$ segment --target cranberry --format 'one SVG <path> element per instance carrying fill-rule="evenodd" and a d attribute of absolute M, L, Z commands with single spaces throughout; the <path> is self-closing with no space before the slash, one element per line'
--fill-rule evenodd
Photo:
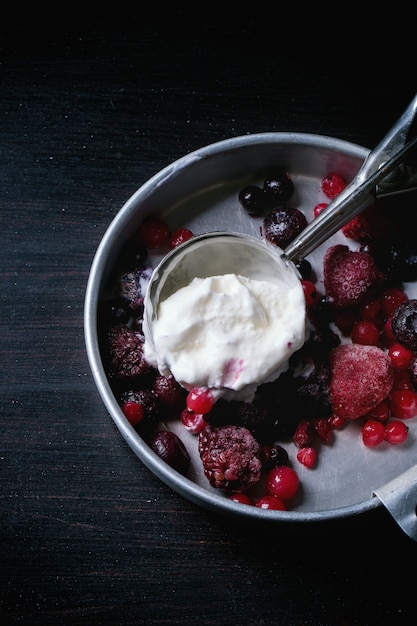
<path fill-rule="evenodd" d="M 399 305 L 407 301 L 408 297 L 406 293 L 401 289 L 393 287 L 384 291 L 381 296 L 381 308 L 383 313 L 386 318 L 392 315 Z"/>
<path fill-rule="evenodd" d="M 333 172 L 328 174 L 322 179 L 321 186 L 323 192 L 328 198 L 333 199 L 337 197 L 346 186 L 346 182 L 344 178 L 339 174 Z"/>
<path fill-rule="evenodd" d="M 285 511 L 286 507 L 285 502 L 280 498 L 274 495 L 266 495 L 261 497 L 256 501 L 255 506 L 262 509 L 269 510 L 278 510 Z"/>
<path fill-rule="evenodd" d="M 207 425 L 207 423 L 204 418 L 202 414 L 192 412 L 185 408 L 180 414 L 180 418 L 181 422 L 185 429 L 193 434 L 197 434 L 203 430 Z"/>
<path fill-rule="evenodd" d="M 184 227 L 181 227 L 172 232 L 169 240 L 170 248 L 172 249 L 177 247 L 190 239 L 194 236 L 193 232 L 189 229 Z"/>
<path fill-rule="evenodd" d="M 385 427 L 385 440 L 389 443 L 393 445 L 397 445 L 403 443 L 407 439 L 409 430 L 407 425 L 403 421 L 399 420 L 391 420 Z"/>
<path fill-rule="evenodd" d="M 144 415 L 144 407 L 140 403 L 132 401 L 126 401 L 121 408 L 123 413 L 128 420 L 133 426 L 139 423 L 143 419 Z"/>
<path fill-rule="evenodd" d="M 410 350 L 398 342 L 394 342 L 390 347 L 388 351 L 388 355 L 390 356 L 393 368 L 399 370 L 405 370 L 409 368 L 414 357 L 414 351 Z"/>
<path fill-rule="evenodd" d="M 176 434 L 170 431 L 160 431 L 153 436 L 149 443 L 150 447 L 158 456 L 175 470 L 184 475 L 187 473 L 191 462 L 189 454 L 182 441 Z"/>
<path fill-rule="evenodd" d="M 366 420 L 361 429 L 361 433 L 363 442 L 366 447 L 375 447 L 379 445 L 384 441 L 385 437 L 385 428 L 383 423 L 378 420 L 372 419 Z"/>
<path fill-rule="evenodd" d="M 160 218 L 150 216 L 152 217 L 145 218 L 138 230 L 138 236 L 140 241 L 150 250 L 157 250 L 167 246 L 170 235 L 170 230 L 167 224 Z"/>
<path fill-rule="evenodd" d="M 378 405 L 368 412 L 366 416 L 368 419 L 372 419 L 377 420 L 383 423 L 386 423 L 390 416 L 390 409 L 388 403 L 385 401 L 381 401 Z"/>
<path fill-rule="evenodd" d="M 297 491 L 299 486 L 299 477 L 295 470 L 289 466 L 279 466 L 269 471 L 265 479 L 265 484 L 268 495 L 273 495 L 285 501 L 293 497 Z"/>
<path fill-rule="evenodd" d="M 253 503 L 251 499 L 247 494 L 240 492 L 233 494 L 229 496 L 229 499 L 240 504 L 253 505 Z"/>
<path fill-rule="evenodd" d="M 358 320 L 353 326 L 351 332 L 351 339 L 353 343 L 363 344 L 370 345 L 378 345 L 380 338 L 380 333 L 378 328 L 373 322 L 366 320 Z"/>
<path fill-rule="evenodd" d="M 210 390 L 205 388 L 193 388 L 188 394 L 186 400 L 186 405 L 189 410 L 195 413 L 206 414 L 212 409 L 214 405 L 214 401 L 213 396 Z"/>
<path fill-rule="evenodd" d="M 401 419 L 409 419 L 417 416 L 417 393 L 411 389 L 401 389 L 392 391 L 389 397 L 389 404 L 392 416 Z"/>

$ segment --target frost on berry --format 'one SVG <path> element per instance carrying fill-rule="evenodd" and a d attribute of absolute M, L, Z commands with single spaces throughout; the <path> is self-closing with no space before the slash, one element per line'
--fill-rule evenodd
<path fill-rule="evenodd" d="M 352 251 L 346 246 L 339 244 L 330 247 L 326 252 L 323 261 L 324 284 L 326 295 L 333 303 L 335 307 L 344 307 L 361 306 L 367 298 L 371 297 L 382 283 L 383 277 L 371 255 L 365 252 L 357 251 Z"/>
<path fill-rule="evenodd" d="M 343 344 L 333 349 L 329 356 L 332 372 L 330 387 L 333 411 L 337 415 L 346 419 L 355 419 L 368 413 L 388 396 L 393 386 L 393 370 L 391 360 L 387 354 L 380 347 L 357 344 Z"/>
<path fill-rule="evenodd" d="M 260 446 L 248 429 L 235 425 L 215 427 L 209 425 L 201 431 L 198 437 L 198 449 L 202 462 L 205 475 L 213 487 L 218 488 L 226 492 L 236 492 L 245 491 L 260 480 L 262 471 L 261 450 Z"/>

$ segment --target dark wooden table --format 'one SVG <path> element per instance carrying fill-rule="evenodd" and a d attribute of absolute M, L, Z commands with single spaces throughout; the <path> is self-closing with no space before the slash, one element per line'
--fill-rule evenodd
<path fill-rule="evenodd" d="M 402 29 L 394 43 L 384 32 L 369 45 L 370 28 L 358 32 L 345 19 L 306 21 L 304 30 L 294 29 L 297 12 L 263 11 L 261 15 L 225 18 L 213 8 L 196 12 L 164 8 L 130 11 L 122 7 L 75 13 L 71 6 L 60 12 L 47 2 L 47 12 L 15 10 L 0 26 L 0 134 L 1 286 L 0 527 L 1 557 L 0 624 L 211 625 L 316 625 L 335 626 L 409 623 L 414 612 L 417 547 L 382 508 L 373 513 L 323 525 L 303 527 L 259 527 L 230 520 L 204 510 L 177 495 L 150 473 L 124 442 L 100 400 L 87 363 L 83 330 L 83 307 L 87 277 L 96 248 L 115 214 L 132 193 L 153 174 L 184 154 L 215 141 L 254 132 L 289 131 L 320 133 L 373 148 L 409 103 L 416 90 L 415 73 Z"/>

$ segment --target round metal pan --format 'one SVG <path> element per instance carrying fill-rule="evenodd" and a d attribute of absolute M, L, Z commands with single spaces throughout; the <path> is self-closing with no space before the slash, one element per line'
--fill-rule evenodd
<path fill-rule="evenodd" d="M 310 221 L 315 204 L 327 201 L 320 190 L 321 179 L 331 171 L 336 171 L 350 181 L 358 171 L 369 151 L 363 147 L 327 136 L 298 133 L 263 133 L 234 138 L 209 145 L 183 157 L 168 166 L 142 185 L 117 213 L 99 245 L 91 269 L 86 292 L 84 322 L 87 353 L 93 376 L 102 400 L 124 439 L 147 468 L 178 493 L 202 507 L 230 516 L 284 523 L 332 520 L 364 513 L 381 505 L 382 499 L 375 494 L 412 467 L 417 456 L 416 438 L 417 420 L 409 420 L 409 437 L 404 445 L 369 449 L 362 444 L 359 424 L 351 423 L 349 427 L 337 433 L 331 445 L 323 445 L 319 452 L 319 465 L 312 471 L 295 461 L 296 450 L 292 444 L 284 444 L 300 476 L 302 489 L 297 501 L 290 511 L 272 511 L 236 503 L 211 487 L 204 476 L 197 450 L 196 436 L 185 431 L 181 424 L 169 423 L 169 427 L 180 435 L 192 457 L 192 467 L 186 478 L 174 471 L 153 452 L 125 418 L 111 390 L 102 361 L 97 332 L 97 310 L 100 300 L 105 297 L 112 268 L 125 242 L 146 216 L 156 214 L 165 219 L 172 230 L 184 225 L 197 234 L 218 230 L 240 232 L 259 237 L 261 219 L 248 216 L 239 205 L 237 197 L 240 189 L 249 184 L 260 184 L 270 166 L 282 166 L 291 174 L 296 190 L 290 204 L 301 209 Z M 312 253 L 309 258 L 318 273 L 318 285 L 322 279 L 320 272 L 322 255 L 328 246 L 338 242 L 347 244 L 348 240 L 338 233 Z M 410 283 L 406 288 L 410 297 L 417 297 L 416 285 Z M 156 256 L 152 261 L 155 266 L 161 259 Z"/>

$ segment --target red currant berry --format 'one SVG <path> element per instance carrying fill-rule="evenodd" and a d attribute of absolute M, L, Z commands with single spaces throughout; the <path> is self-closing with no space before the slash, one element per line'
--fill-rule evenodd
<path fill-rule="evenodd" d="M 262 509 L 271 510 L 279 510 L 284 511 L 286 510 L 286 506 L 283 500 L 278 497 L 274 495 L 265 495 L 257 500 L 255 506 Z"/>
<path fill-rule="evenodd" d="M 334 429 L 339 430 L 343 428 L 346 423 L 346 419 L 339 416 L 335 414 L 332 414 L 328 419 L 330 426 Z"/>
<path fill-rule="evenodd" d="M 314 206 L 313 211 L 314 218 L 318 217 L 318 216 L 328 205 L 328 203 L 318 203 L 318 204 Z"/>
<path fill-rule="evenodd" d="M 383 423 L 377 420 L 373 419 L 368 419 L 363 425 L 361 429 L 361 433 L 363 442 L 366 447 L 375 447 L 379 445 L 384 441 L 385 437 L 385 427 Z"/>
<path fill-rule="evenodd" d="M 385 290 L 381 296 L 381 308 L 385 318 L 387 318 L 392 315 L 399 305 L 408 300 L 407 294 L 402 290 L 398 288 L 393 287 Z"/>
<path fill-rule="evenodd" d="M 362 319 L 375 322 L 375 320 L 378 320 L 381 309 L 381 301 L 377 298 L 371 300 L 362 306 L 359 311 L 359 318 Z"/>
<path fill-rule="evenodd" d="M 311 470 L 316 464 L 317 460 L 317 450 L 312 447 L 305 447 L 298 450 L 297 455 L 297 460 L 302 464 Z"/>
<path fill-rule="evenodd" d="M 182 227 L 177 229 L 171 234 L 169 242 L 171 249 L 177 247 L 194 236 L 193 232 L 187 228 Z"/>
<path fill-rule="evenodd" d="M 321 186 L 323 193 L 329 198 L 333 199 L 337 197 L 346 186 L 346 182 L 344 178 L 340 175 L 332 172 L 328 174 L 322 179 Z"/>
<path fill-rule="evenodd" d="M 202 414 L 192 412 L 185 408 L 180 414 L 180 418 L 181 422 L 185 429 L 193 434 L 197 434 L 203 430 L 207 424 Z"/>
<path fill-rule="evenodd" d="M 397 445 L 403 443 L 407 438 L 409 429 L 403 421 L 397 420 L 391 420 L 385 427 L 385 440 L 389 443 L 393 445 Z"/>
<path fill-rule="evenodd" d="M 390 347 L 388 351 L 388 354 L 391 359 L 392 365 L 394 369 L 401 370 L 406 370 L 410 365 L 414 357 L 414 352 L 410 350 L 398 342 L 394 342 Z"/>
<path fill-rule="evenodd" d="M 241 493 L 234 493 L 228 498 L 231 500 L 238 503 L 243 504 L 249 505 L 253 505 L 253 503 L 251 499 L 247 494 Z"/>
<path fill-rule="evenodd" d="M 198 413 L 203 415 L 208 413 L 212 409 L 214 405 L 214 401 L 213 396 L 210 390 L 202 387 L 192 389 L 188 394 L 186 400 L 186 406 L 188 410 L 193 412 Z"/>
<path fill-rule="evenodd" d="M 170 235 L 170 231 L 168 225 L 162 220 L 159 217 L 152 217 L 145 218 L 138 230 L 138 236 L 140 240 L 148 249 L 155 250 L 162 248 L 167 245 Z"/>
<path fill-rule="evenodd" d="M 121 408 L 123 413 L 128 420 L 131 425 L 134 426 L 142 420 L 144 416 L 144 407 L 140 403 L 132 401 L 126 401 Z"/>
<path fill-rule="evenodd" d="M 384 324 L 383 329 L 381 335 L 381 340 L 383 344 L 386 348 L 388 348 L 395 342 L 395 338 L 392 331 L 392 316 L 390 316 L 386 321 Z"/>
<path fill-rule="evenodd" d="M 411 389 L 401 389 L 392 391 L 389 396 L 389 404 L 392 415 L 399 419 L 409 419 L 417 416 L 417 393 Z"/>
<path fill-rule="evenodd" d="M 313 282 L 309 280 L 303 279 L 301 282 L 304 293 L 307 308 L 313 307 L 319 302 L 320 296 L 317 290 L 316 286 Z"/>
<path fill-rule="evenodd" d="M 269 495 L 273 495 L 285 501 L 293 497 L 298 489 L 299 483 L 299 479 L 298 475 L 294 469 L 288 466 L 279 466 L 269 471 L 265 479 L 266 490 Z"/>
<path fill-rule="evenodd" d="M 374 407 L 371 411 L 367 413 L 366 417 L 369 419 L 373 419 L 381 422 L 386 423 L 390 416 L 390 409 L 388 403 L 382 400 L 376 407 Z"/>
<path fill-rule="evenodd" d="M 413 385 L 410 377 L 410 373 L 409 369 L 405 370 L 399 369 L 394 369 L 393 390 L 408 389 L 413 389 Z"/>
<path fill-rule="evenodd" d="M 375 324 L 371 321 L 367 320 L 358 320 L 354 325 L 351 332 L 351 339 L 353 343 L 368 345 L 373 345 L 378 346 L 380 338 L 380 334 L 379 330 Z"/>

